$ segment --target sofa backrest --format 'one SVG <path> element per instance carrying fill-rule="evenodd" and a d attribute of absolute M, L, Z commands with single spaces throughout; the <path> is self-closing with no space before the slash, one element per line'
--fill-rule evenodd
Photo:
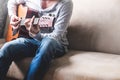
<path fill-rule="evenodd" d="M 70 25 L 68 29 L 68 33 L 69 47 L 72 49 L 85 50 L 96 51 L 105 52 L 116 53 L 120 53 L 120 0 L 73 0 L 73 12 L 72 17 L 70 23 Z"/>

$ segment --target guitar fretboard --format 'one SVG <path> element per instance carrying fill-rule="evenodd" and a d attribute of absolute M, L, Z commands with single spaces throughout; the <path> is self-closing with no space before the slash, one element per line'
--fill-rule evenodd
<path fill-rule="evenodd" d="M 35 18 L 33 24 L 34 25 L 38 24 L 40 27 L 53 27 L 54 21 L 55 18 L 52 16 L 42 16 L 39 18 Z M 27 19 L 22 19 L 20 25 L 21 26 L 25 26 L 25 20 Z M 30 19 L 29 17 L 28 19 Z"/>
<path fill-rule="evenodd" d="M 25 26 L 25 20 L 27 19 L 22 19 L 20 23 L 20 26 Z M 39 18 L 35 18 L 33 24 L 34 25 L 38 24 L 39 20 Z M 29 18 L 28 17 L 28 19 L 29 19 Z"/>

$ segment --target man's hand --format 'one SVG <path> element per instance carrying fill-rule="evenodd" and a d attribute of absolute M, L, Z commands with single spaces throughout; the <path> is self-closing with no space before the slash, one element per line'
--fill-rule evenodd
<path fill-rule="evenodd" d="M 15 15 L 12 15 L 10 19 L 10 23 L 13 29 L 18 29 L 20 24 L 21 19 Z"/>
<path fill-rule="evenodd" d="M 26 19 L 25 22 L 25 26 L 26 28 L 29 32 L 30 33 L 34 35 L 36 35 L 40 30 L 40 28 L 38 24 L 37 25 L 33 25 L 33 24 L 35 17 L 34 15 L 31 19 Z"/>

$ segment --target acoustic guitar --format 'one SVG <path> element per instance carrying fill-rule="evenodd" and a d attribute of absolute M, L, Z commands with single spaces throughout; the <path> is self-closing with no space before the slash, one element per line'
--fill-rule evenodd
<path fill-rule="evenodd" d="M 6 41 L 10 41 L 19 37 L 23 37 L 30 38 L 30 37 L 27 30 L 26 29 L 24 23 L 25 19 L 30 18 L 32 18 L 34 15 L 35 17 L 33 24 L 34 26 L 34 24 L 38 24 L 40 27 L 42 33 L 44 33 L 44 30 L 49 32 L 53 32 L 51 31 L 55 28 L 53 26 L 54 24 L 55 16 L 50 15 L 52 14 L 45 15 L 41 15 L 41 17 L 38 13 L 38 11 L 32 9 L 27 7 L 28 6 L 26 6 L 22 4 L 20 4 L 19 6 L 18 4 L 17 12 L 17 16 L 23 19 L 21 20 L 20 24 L 20 27 L 16 34 L 13 34 L 13 31 L 11 26 L 9 23 L 7 34 Z"/>
<path fill-rule="evenodd" d="M 6 41 L 10 41 L 19 37 L 20 36 L 29 37 L 28 32 L 25 27 L 24 24 L 25 19 L 28 18 L 32 18 L 33 15 L 36 17 L 38 17 L 38 12 L 34 10 L 30 9 L 26 6 L 23 4 L 21 4 L 17 6 L 17 16 L 21 18 L 22 18 L 20 25 L 21 26 L 20 30 L 17 30 L 19 31 L 15 34 L 13 34 L 13 31 L 11 26 L 9 23 L 6 37 Z M 36 20 L 33 22 L 37 23 L 35 21 L 37 20 L 39 19 L 37 18 L 34 19 Z"/>

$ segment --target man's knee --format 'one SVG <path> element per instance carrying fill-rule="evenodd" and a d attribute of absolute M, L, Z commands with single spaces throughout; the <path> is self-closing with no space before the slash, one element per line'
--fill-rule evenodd
<path fill-rule="evenodd" d="M 5 50 L 10 48 L 13 44 L 11 42 L 7 42 L 2 46 L 1 50 Z"/>
<path fill-rule="evenodd" d="M 51 38 L 50 38 L 47 37 L 43 39 L 41 43 L 41 46 L 50 47 L 55 47 L 55 46 L 57 43 L 57 41 Z"/>

